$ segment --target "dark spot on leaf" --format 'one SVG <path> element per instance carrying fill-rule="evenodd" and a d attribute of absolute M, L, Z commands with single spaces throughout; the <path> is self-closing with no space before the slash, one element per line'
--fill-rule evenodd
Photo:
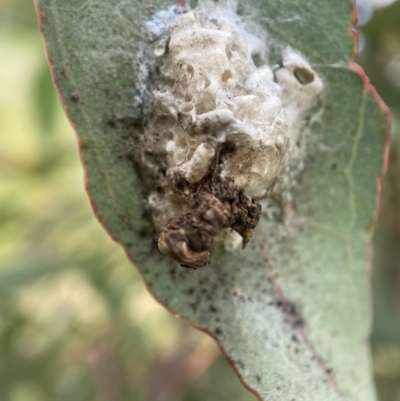
<path fill-rule="evenodd" d="M 256 375 L 256 380 L 259 384 L 261 381 L 261 377 L 258 375 Z"/>
<path fill-rule="evenodd" d="M 222 328 L 221 330 L 218 326 L 215 330 L 215 334 L 217 335 L 221 335 L 222 333 Z"/>
<path fill-rule="evenodd" d="M 331 167 L 333 171 L 334 169 L 334 172 L 337 168 L 337 163 L 333 163 Z"/>
<path fill-rule="evenodd" d="M 75 91 L 71 94 L 70 98 L 72 101 L 77 102 L 80 100 L 79 94 Z"/>
<path fill-rule="evenodd" d="M 65 79 L 66 77 L 66 70 L 63 68 L 62 68 L 59 73 L 59 77 L 62 79 Z"/>
<path fill-rule="evenodd" d="M 215 306 L 211 305 L 209 309 L 210 312 L 212 313 L 216 313 L 217 312 L 217 308 L 216 310 Z"/>
<path fill-rule="evenodd" d="M 275 305 L 283 311 L 287 319 L 288 323 L 294 327 L 297 327 L 302 325 L 303 323 L 303 319 L 302 319 L 293 302 L 290 301 L 285 299 L 281 299 L 281 300 L 276 301 Z"/>
<path fill-rule="evenodd" d="M 106 122 L 106 123 L 109 127 L 114 128 L 116 127 L 116 123 L 114 119 L 108 119 Z"/>
<path fill-rule="evenodd" d="M 142 238 L 148 238 L 150 234 L 150 231 L 148 227 L 145 227 L 143 226 L 137 231 L 139 236 Z M 134 227 L 133 223 L 129 223 L 130 227 Z"/>

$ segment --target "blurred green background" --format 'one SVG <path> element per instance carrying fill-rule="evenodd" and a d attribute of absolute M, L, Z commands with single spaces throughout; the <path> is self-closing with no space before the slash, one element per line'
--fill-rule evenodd
<path fill-rule="evenodd" d="M 137 273 L 127 260 L 121 248 L 110 240 L 93 215 L 83 186 L 83 175 L 74 134 L 62 111 L 51 82 L 36 21 L 32 0 L 0 0 L 0 327 L 0 401 L 221 401 L 255 401 L 254 397 L 244 389 L 212 340 L 184 324 L 160 307 L 146 291 Z M 384 8 L 376 8 L 377 0 L 359 1 L 360 17 L 360 63 L 393 112 L 394 124 L 389 170 L 385 181 L 383 209 L 374 239 L 375 244 L 373 277 L 374 299 L 374 325 L 372 339 L 374 370 L 380 401 L 400 401 L 400 135 L 399 128 L 400 106 L 400 0 Z"/>

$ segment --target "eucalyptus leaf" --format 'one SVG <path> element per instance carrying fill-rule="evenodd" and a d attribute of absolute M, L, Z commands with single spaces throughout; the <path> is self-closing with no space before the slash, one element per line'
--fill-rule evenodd
<path fill-rule="evenodd" d="M 381 174 L 384 156 L 387 115 L 353 65 L 355 43 L 350 30 L 353 17 L 353 6 L 350 0 L 329 1 L 297 0 L 238 0 L 237 11 L 245 20 L 255 22 L 268 30 L 270 45 L 269 64 L 278 63 L 280 51 L 288 45 L 302 53 L 325 82 L 322 116 L 312 122 L 308 136 L 307 155 L 300 185 L 294 195 L 296 224 L 289 226 L 263 218 L 246 250 L 227 252 L 217 246 L 213 249 L 211 266 L 196 270 L 185 269 L 160 254 L 156 247 L 157 238 L 145 208 L 145 191 L 134 165 L 127 155 L 140 128 L 140 111 L 134 100 L 138 93 L 138 50 L 142 41 L 143 24 L 155 12 L 172 4 L 164 0 L 151 3 L 134 0 L 37 0 L 37 9 L 53 77 L 68 116 L 77 132 L 90 197 L 97 216 L 114 239 L 121 244 L 137 266 L 147 286 L 154 296 L 172 312 L 214 337 L 245 385 L 262 400 L 306 401 L 352 400 L 371 401 L 376 399 L 372 380 L 368 340 L 371 321 L 370 302 L 369 245 L 373 213 L 376 206 L 377 179 Z"/>

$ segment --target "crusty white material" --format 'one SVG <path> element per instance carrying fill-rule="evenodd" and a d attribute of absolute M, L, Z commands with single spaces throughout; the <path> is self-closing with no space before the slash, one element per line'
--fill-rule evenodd
<path fill-rule="evenodd" d="M 146 71 L 154 71 L 143 79 L 144 92 L 148 94 L 144 103 L 144 111 L 148 117 L 141 143 L 142 149 L 141 163 L 149 172 L 156 156 L 166 168 L 165 179 L 160 179 L 160 185 L 165 189 L 165 195 L 151 195 L 149 203 L 154 215 L 160 215 L 160 208 L 168 208 L 168 199 L 190 198 L 189 189 L 176 188 L 177 177 L 182 177 L 189 184 L 193 185 L 200 182 L 211 170 L 221 146 L 229 142 L 236 150 L 218 160 L 218 174 L 244 188 L 247 196 L 258 199 L 267 196 L 272 187 L 283 173 L 287 172 L 290 159 L 294 155 L 298 156 L 297 144 L 303 124 L 304 117 L 323 88 L 322 81 L 300 54 L 288 48 L 282 53 L 282 67 L 273 72 L 268 64 L 257 68 L 252 61 L 251 48 L 247 38 L 251 36 L 232 22 L 210 18 L 202 12 L 192 11 L 179 15 L 175 6 L 156 14 L 146 25 L 153 42 Z M 171 205 L 171 210 L 176 210 L 176 205 Z"/>

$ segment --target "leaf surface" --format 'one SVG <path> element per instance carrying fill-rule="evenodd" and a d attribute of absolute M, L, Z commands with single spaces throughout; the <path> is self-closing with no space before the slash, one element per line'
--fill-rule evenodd
<path fill-rule="evenodd" d="M 354 400 L 375 401 L 370 365 L 368 339 L 370 327 L 369 259 L 368 250 L 373 212 L 376 204 L 376 183 L 383 166 L 387 116 L 353 66 L 354 40 L 350 31 L 353 10 L 351 1 L 309 0 L 238 0 L 238 13 L 248 20 L 257 22 L 269 31 L 270 64 L 278 63 L 280 51 L 288 45 L 304 54 L 325 82 L 323 115 L 312 124 L 301 185 L 295 194 L 296 224 L 290 226 L 262 219 L 247 249 L 228 253 L 216 246 L 212 253 L 212 265 L 196 271 L 182 268 L 156 251 L 156 238 L 144 205 L 144 189 L 133 164 L 126 155 L 137 134 L 140 111 L 135 105 L 138 66 L 137 57 L 144 22 L 158 9 L 165 8 L 172 3 L 159 0 L 152 3 L 133 0 L 37 0 L 37 9 L 53 77 L 68 115 L 78 134 L 82 158 L 86 170 L 87 188 L 97 216 L 115 240 L 123 245 L 129 257 L 136 262 L 143 278 L 152 294 L 170 310 L 214 337 L 246 386 L 262 400 L 306 401 Z"/>

